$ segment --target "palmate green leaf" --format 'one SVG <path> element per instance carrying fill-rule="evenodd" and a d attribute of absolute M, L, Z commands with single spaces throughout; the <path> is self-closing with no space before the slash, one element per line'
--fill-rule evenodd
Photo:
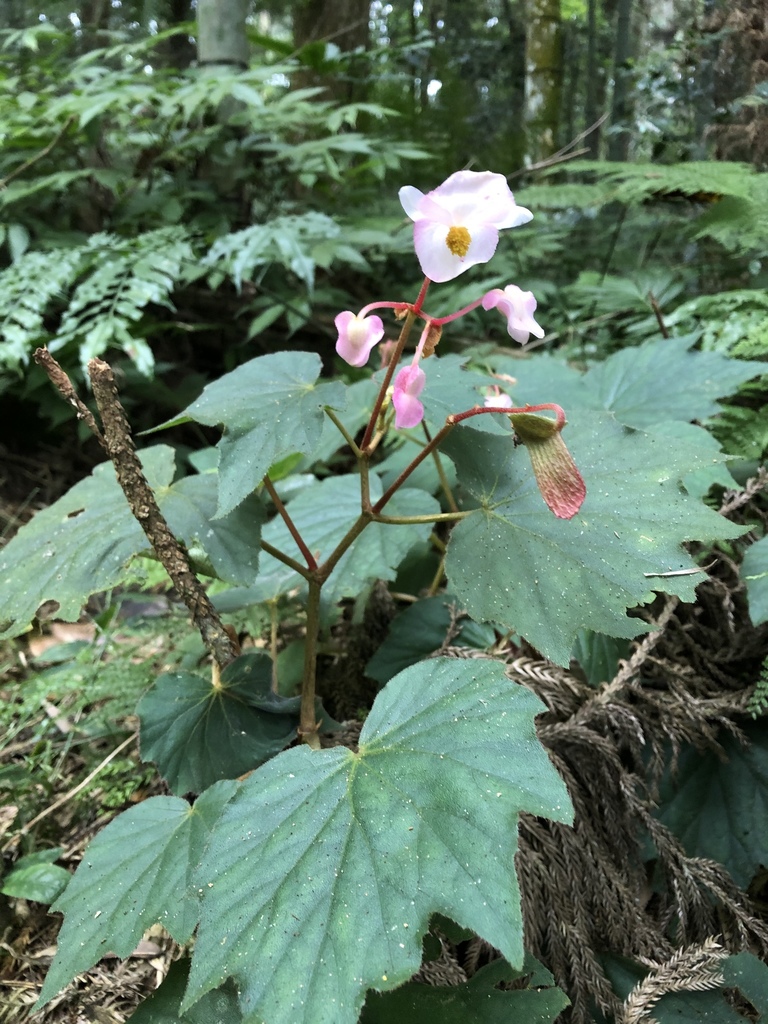
<path fill-rule="evenodd" d="M 498 662 L 437 658 L 402 672 L 378 695 L 361 734 L 358 755 L 342 747 L 313 752 L 306 746 L 285 751 L 251 775 L 223 815 L 202 862 L 196 883 L 204 893 L 201 919 L 184 1009 L 232 976 L 238 985 L 245 1024 L 355 1024 L 367 989 L 385 991 L 404 983 L 421 964 L 421 944 L 432 912 L 440 912 L 492 942 L 513 965 L 523 965 L 522 918 L 514 861 L 517 817 L 522 810 L 569 823 L 572 812 L 565 788 L 535 736 L 534 718 L 545 707 L 532 693 L 511 683 Z"/>
<path fill-rule="evenodd" d="M 25 632 L 42 603 L 54 600 L 58 605 L 57 616 L 67 621 L 76 619 L 89 595 L 114 587 L 126 578 L 132 558 L 149 549 L 149 541 L 132 515 L 110 462 L 96 467 L 90 477 L 83 480 L 52 505 L 38 513 L 3 549 L 0 555 L 0 636 L 15 636 Z M 139 453 L 145 472 L 172 531 L 189 546 L 203 548 L 215 572 L 230 583 L 251 583 L 256 573 L 260 523 L 264 517 L 261 503 L 255 497 L 228 518 L 211 521 L 216 502 L 217 474 L 206 474 L 173 485 L 175 452 L 169 446 L 156 446 Z"/>
<path fill-rule="evenodd" d="M 719 738 L 727 759 L 723 761 L 711 752 L 700 752 L 692 748 L 685 749 L 680 757 L 677 774 L 664 784 L 657 816 L 682 842 L 689 856 L 712 858 L 723 864 L 741 887 L 746 888 L 761 866 L 768 867 L 768 730 L 762 721 L 744 729 L 749 744 L 743 746 L 730 734 Z"/>
<path fill-rule="evenodd" d="M 392 992 L 369 994 L 359 1024 L 422 1024 L 435 1021 L 443 1024 L 550 1024 L 570 1003 L 565 993 L 556 987 L 552 976 L 532 955 L 526 955 L 525 963 L 519 971 L 514 969 L 503 959 L 494 961 L 482 968 L 465 983 L 453 986 L 433 986 L 410 982 Z M 514 980 L 520 984 L 523 978 L 528 980 L 526 985 L 507 992 L 497 986 Z"/>
<path fill-rule="evenodd" d="M 509 390 L 516 404 L 554 402 L 561 405 L 569 416 L 578 409 L 604 409 L 613 412 L 618 421 L 628 426 L 644 429 L 668 420 L 702 420 L 719 412 L 717 398 L 732 394 L 740 384 L 768 370 L 766 363 L 731 359 L 719 353 L 691 351 L 696 335 L 684 337 L 652 340 L 636 347 L 624 348 L 583 374 L 550 357 L 535 357 L 525 361 L 503 357 L 494 358 L 494 368 L 517 378 L 518 384 Z"/>
<path fill-rule="evenodd" d="M 90 968 L 109 951 L 124 959 L 133 951 L 147 927 L 159 921 L 180 944 L 189 941 L 198 919 L 198 896 L 191 887 L 192 873 L 223 810 L 238 788 L 238 782 L 219 782 L 200 796 L 193 806 L 178 797 L 153 797 L 119 815 L 91 841 L 72 880 L 51 909 L 65 914 L 56 955 L 47 976 L 36 1009 L 43 1005 L 80 973 Z"/>
<path fill-rule="evenodd" d="M 648 601 L 657 590 L 693 600 L 702 575 L 663 576 L 667 572 L 698 568 L 681 546 L 683 541 L 735 537 L 744 532 L 684 492 L 677 480 L 693 469 L 718 462 L 722 456 L 684 445 L 678 453 L 672 437 L 659 438 L 620 427 L 610 415 L 584 412 L 575 415 L 562 434 L 587 485 L 587 497 L 579 513 L 568 521 L 552 516 L 537 490 L 524 448 L 513 449 L 511 439 L 467 432 L 458 426 L 443 445 L 456 466 L 459 480 L 479 506 L 473 514 L 456 524 L 449 542 L 446 567 L 450 585 L 474 619 L 497 622 L 521 634 L 550 659 L 567 666 L 574 639 L 581 628 L 630 639 L 648 629 L 641 620 L 626 617 L 626 609 Z"/>
<path fill-rule="evenodd" d="M 744 555 L 740 574 L 746 583 L 749 605 L 750 618 L 755 626 L 768 621 L 768 537 L 764 537 L 748 548 Z"/>
<path fill-rule="evenodd" d="M 452 596 L 446 594 L 439 597 L 428 597 L 411 604 L 392 621 L 387 637 L 366 665 L 365 674 L 382 684 L 401 671 L 442 647 L 450 635 L 452 644 L 456 646 L 468 646 L 483 649 L 494 643 L 496 636 L 492 626 L 476 623 L 462 615 L 456 623 L 456 613 L 461 611 L 460 603 Z M 452 635 L 451 628 L 455 625 L 459 631 Z"/>
<path fill-rule="evenodd" d="M 236 585 L 253 583 L 257 575 L 260 551 L 259 544 L 260 529 L 266 518 L 266 510 L 257 496 L 253 495 L 223 518 L 215 518 L 218 499 L 218 474 L 209 472 L 183 478 L 164 488 L 157 488 L 157 497 L 163 513 L 174 531 L 186 544 L 191 556 L 208 560 L 211 568 L 210 574 L 224 582 Z"/>
<path fill-rule="evenodd" d="M 756 956 L 748 952 L 743 952 L 736 955 L 730 956 L 723 966 L 725 986 L 729 988 L 738 988 L 745 997 L 749 1000 L 760 1015 L 759 1019 L 764 1024 L 768 1017 L 768 966 Z"/>
<path fill-rule="evenodd" d="M 589 630 L 580 630 L 576 638 L 571 656 L 573 660 L 577 661 L 590 685 L 597 686 L 613 679 L 619 667 L 620 660 L 629 657 L 630 647 L 627 640 L 593 632 Z"/>
<path fill-rule="evenodd" d="M 400 563 L 414 544 L 429 537 L 433 524 L 427 522 L 419 524 L 370 524 L 341 558 L 323 589 L 323 600 L 331 603 L 359 594 L 365 584 L 374 579 L 393 580 Z M 331 477 L 301 491 L 287 506 L 291 517 L 309 549 L 320 562 L 328 558 L 360 515 L 360 478 L 355 475 Z M 255 588 L 260 592 L 275 597 L 303 584 L 302 577 L 266 552 L 261 555 L 260 572 Z M 388 516 L 432 516 L 440 512 L 438 502 L 424 491 L 406 487 L 397 492 L 384 509 Z M 302 557 L 282 518 L 277 516 L 263 529 L 263 539 L 300 562 Z M 383 493 L 377 474 L 371 473 L 369 477 L 371 502 L 375 502 Z"/>
<path fill-rule="evenodd" d="M 179 417 L 165 425 L 170 426 L 190 419 L 209 426 L 223 426 L 224 433 L 218 445 L 220 484 L 218 516 L 225 516 L 255 490 L 272 464 L 292 453 L 312 454 L 320 441 L 324 419 L 323 406 L 327 405 L 337 409 L 344 407 L 344 387 L 340 382 L 317 383 L 321 368 L 321 358 L 312 352 L 282 352 L 258 357 L 242 365 L 206 387 L 201 396 Z"/>
<path fill-rule="evenodd" d="M 720 460 L 721 446 L 714 436 L 702 427 L 689 423 L 671 420 L 651 425 L 647 428 L 648 432 L 661 439 L 668 437 L 680 455 L 689 445 L 693 451 L 694 463 L 697 453 L 706 457 L 707 451 L 718 460 L 699 469 L 685 473 L 680 480 L 689 496 L 703 499 L 713 486 L 731 488 L 735 486 L 735 481 L 724 462 Z"/>
<path fill-rule="evenodd" d="M 160 676 L 139 703 L 137 710 L 141 723 L 141 760 L 154 762 L 174 793 L 201 792 L 218 780 L 235 778 L 256 767 L 281 750 L 295 737 L 299 720 L 300 698 L 285 698 L 271 692 L 272 660 L 264 652 L 252 652 L 238 658 L 224 669 L 218 685 L 214 686 L 210 680 L 188 672 L 171 673 Z"/>
<path fill-rule="evenodd" d="M 18 860 L 11 871 L 0 880 L 0 892 L 8 896 L 50 904 L 59 896 L 70 880 L 71 876 L 67 870 L 53 863 L 63 852 L 61 846 L 53 849 L 45 850 L 23 856 Z"/>
<path fill-rule="evenodd" d="M 231 982 L 222 988 L 208 993 L 182 1015 L 179 1008 L 182 1001 L 189 973 L 189 960 L 181 959 L 173 963 L 159 988 L 128 1018 L 128 1024 L 241 1024 L 242 1020 L 235 987 Z"/>

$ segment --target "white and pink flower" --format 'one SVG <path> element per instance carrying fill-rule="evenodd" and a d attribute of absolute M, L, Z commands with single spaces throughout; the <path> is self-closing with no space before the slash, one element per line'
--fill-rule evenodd
<path fill-rule="evenodd" d="M 413 186 L 405 186 L 399 190 L 400 201 L 406 213 L 414 222 L 414 246 L 423 272 L 431 281 L 442 282 L 451 280 L 473 266 L 489 261 L 496 250 L 500 230 L 519 226 L 530 221 L 533 215 L 530 211 L 517 205 L 503 175 L 490 172 L 459 171 L 453 174 L 441 185 L 426 195 Z"/>

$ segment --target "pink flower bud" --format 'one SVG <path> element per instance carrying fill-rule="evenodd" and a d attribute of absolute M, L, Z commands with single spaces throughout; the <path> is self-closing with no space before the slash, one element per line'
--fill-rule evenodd
<path fill-rule="evenodd" d="M 422 421 L 424 414 L 424 408 L 418 397 L 423 390 L 426 380 L 426 375 L 418 365 L 409 365 L 400 370 L 395 379 L 392 401 L 396 410 L 395 425 L 397 429 L 402 429 L 416 426 Z"/>
<path fill-rule="evenodd" d="M 337 315 L 334 322 L 339 335 L 336 345 L 336 351 L 350 366 L 361 367 L 367 363 L 372 348 L 380 341 L 384 334 L 383 322 L 379 316 L 375 315 L 361 318 L 350 311 L 344 311 Z"/>
<path fill-rule="evenodd" d="M 528 340 L 530 333 L 539 338 L 544 337 L 545 332 L 536 321 L 533 316 L 537 306 L 537 302 L 531 291 L 525 292 L 515 285 L 509 285 L 504 289 L 493 289 L 485 294 L 482 300 L 482 305 L 484 309 L 498 308 L 502 315 L 506 317 L 508 333 L 513 339 L 521 344 L 525 344 Z"/>

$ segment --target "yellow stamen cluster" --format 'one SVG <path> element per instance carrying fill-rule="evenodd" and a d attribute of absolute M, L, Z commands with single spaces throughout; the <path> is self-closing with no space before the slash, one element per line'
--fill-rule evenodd
<path fill-rule="evenodd" d="M 471 235 L 466 227 L 458 226 L 452 226 L 449 230 L 446 237 L 446 244 L 450 252 L 454 255 L 464 258 L 467 254 L 471 241 Z"/>

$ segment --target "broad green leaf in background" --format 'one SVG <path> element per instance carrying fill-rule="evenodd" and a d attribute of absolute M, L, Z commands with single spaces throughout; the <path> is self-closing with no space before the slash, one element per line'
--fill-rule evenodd
<path fill-rule="evenodd" d="M 119 486 L 111 462 L 97 466 L 91 475 L 21 528 L 0 554 L 0 636 L 15 636 L 25 632 L 43 601 L 56 601 L 58 618 L 68 621 L 76 620 L 89 595 L 115 587 L 127 576 L 132 558 L 149 550 L 149 542 L 134 517 Z M 259 527 L 263 517 L 262 505 L 256 498 L 231 518 L 213 521 L 208 518 L 216 504 L 217 474 L 209 474 L 173 484 L 175 452 L 171 447 L 159 445 L 139 453 L 146 475 L 173 532 L 191 548 L 202 547 L 216 572 L 232 582 L 246 582 L 254 578 L 259 542 Z"/>
<path fill-rule="evenodd" d="M 621 349 L 606 360 L 592 367 L 587 375 L 588 386 L 598 397 L 603 408 L 613 411 L 620 422 L 639 428 L 651 427 L 655 423 L 671 419 L 687 421 L 703 419 L 718 412 L 717 398 L 732 394 L 741 383 L 767 371 L 766 364 L 728 358 L 718 353 L 689 350 L 696 337 L 686 337 L 653 340 L 639 346 Z"/>
<path fill-rule="evenodd" d="M 406 438 L 400 445 L 395 445 L 386 457 L 375 467 L 385 489 L 389 487 L 414 458 L 419 453 L 411 438 Z M 434 460 L 430 457 L 422 461 L 407 479 L 408 487 L 414 487 L 438 496 L 442 491 L 442 482 Z M 456 481 L 455 471 L 451 462 L 444 454 L 440 454 L 440 462 L 449 487 L 454 488 Z"/>
<path fill-rule="evenodd" d="M 510 390 L 515 404 L 553 402 L 562 405 L 567 414 L 576 409 L 601 409 L 612 411 L 620 423 L 637 428 L 647 428 L 667 420 L 701 420 L 718 412 L 717 398 L 732 394 L 740 384 L 768 370 L 764 362 L 731 359 L 719 353 L 691 351 L 697 335 L 677 338 L 651 340 L 639 346 L 621 349 L 583 374 L 569 368 L 550 357 L 537 356 L 527 360 L 498 357 L 493 360 L 494 369 L 516 376 L 518 384 Z"/>
<path fill-rule="evenodd" d="M 630 646 L 627 640 L 583 629 L 578 632 L 571 655 L 572 659 L 578 662 L 588 682 L 594 687 L 613 679 L 619 667 L 619 660 L 629 657 Z"/>
<path fill-rule="evenodd" d="M 731 956 L 724 962 L 723 969 L 725 986 L 729 988 L 738 988 L 741 992 L 751 1003 L 760 1015 L 759 1019 L 764 1024 L 768 1019 L 768 965 L 750 952 L 743 952 Z"/>
<path fill-rule="evenodd" d="M 359 1024 L 436 1024 L 550 1024 L 570 1003 L 565 993 L 555 986 L 554 977 L 528 953 L 523 967 L 516 971 L 503 959 L 496 960 L 477 971 L 467 982 L 453 986 L 433 986 L 410 982 L 391 992 L 369 994 Z M 509 991 L 497 987 L 512 980 L 521 986 Z"/>
<path fill-rule="evenodd" d="M 140 701 L 137 710 L 141 723 L 141 754 L 143 760 L 154 762 L 174 793 L 201 792 L 219 780 L 235 778 L 256 767 L 281 750 L 295 737 L 299 721 L 300 697 L 285 698 L 271 692 L 272 662 L 265 652 L 251 652 L 236 659 L 222 671 L 219 684 L 214 686 L 210 680 L 188 672 L 171 673 L 160 676 Z M 318 716 L 322 719 L 322 709 L 318 706 Z"/>
<path fill-rule="evenodd" d="M 218 444 L 220 483 L 218 516 L 225 516 L 258 487 L 271 464 L 296 451 L 311 456 L 319 444 L 323 427 L 325 405 L 338 409 L 344 407 L 345 396 L 344 387 L 340 382 L 317 382 L 322 368 L 320 357 L 313 353 L 289 351 L 260 356 L 244 364 L 207 386 L 199 398 L 166 427 L 191 420 L 210 426 L 221 426 L 224 434 Z"/>
<path fill-rule="evenodd" d="M 82 861 L 67 887 L 51 910 L 65 914 L 55 957 L 44 983 L 37 1008 L 41 1007 L 77 975 L 91 967 L 108 952 L 126 958 L 136 946 L 146 928 L 159 921 L 180 944 L 189 940 L 197 922 L 199 905 L 196 892 L 191 888 L 191 873 L 223 809 L 239 787 L 235 781 L 220 782 L 200 796 L 193 806 L 178 797 L 153 797 L 119 815 L 103 829 L 87 847 Z"/>
<path fill-rule="evenodd" d="M 215 518 L 218 496 L 218 473 L 206 473 L 186 477 L 164 488 L 157 488 L 157 499 L 166 518 L 177 536 L 184 541 L 192 557 L 201 552 L 201 559 L 210 563 L 211 574 L 224 582 L 238 585 L 253 583 L 256 577 L 260 552 L 259 531 L 266 518 L 265 508 L 257 496 L 253 495 L 223 518 Z"/>
<path fill-rule="evenodd" d="M 367 989 L 389 990 L 408 980 L 421 963 L 421 944 L 432 912 L 441 912 L 492 942 L 513 965 L 523 965 L 521 902 L 514 867 L 518 814 L 523 811 L 569 823 L 572 813 L 565 787 L 536 737 L 534 719 L 545 707 L 531 692 L 508 681 L 501 664 L 481 660 L 435 659 L 402 672 L 378 695 L 361 733 L 358 755 L 341 747 L 314 752 L 304 745 L 282 753 L 248 777 L 220 820 L 203 859 L 196 883 L 204 893 L 201 921 L 183 1010 L 232 976 L 238 985 L 245 1024 L 355 1024 Z"/>
<path fill-rule="evenodd" d="M 173 962 L 160 987 L 128 1018 L 128 1024 L 241 1024 L 242 1020 L 235 986 L 230 982 L 221 988 L 208 993 L 182 1015 L 179 1008 L 182 1001 L 189 973 L 189 960 L 182 959 Z"/>
<path fill-rule="evenodd" d="M 659 438 L 669 438 L 674 445 L 677 453 L 681 456 L 686 446 L 692 447 L 693 462 L 697 460 L 697 455 L 706 458 L 707 453 L 711 453 L 717 460 L 701 468 L 685 473 L 680 480 L 689 496 L 703 499 L 714 485 L 724 488 L 733 488 L 736 484 L 726 465 L 720 458 L 721 446 L 714 436 L 703 428 L 693 424 L 679 421 L 668 420 L 660 423 L 649 425 L 647 432 Z"/>
<path fill-rule="evenodd" d="M 768 620 L 768 537 L 764 537 L 747 548 L 744 556 L 741 569 L 741 574 L 746 584 L 748 597 L 750 617 L 754 625 L 760 625 Z"/>
<path fill-rule="evenodd" d="M 349 596 L 356 597 L 368 581 L 376 579 L 393 580 L 397 567 L 414 544 L 429 537 L 432 527 L 430 523 L 402 525 L 371 523 L 341 558 L 323 589 L 323 599 L 331 604 Z M 356 475 L 330 477 L 304 490 L 286 506 L 291 517 L 309 549 L 320 562 L 327 559 L 360 515 L 360 478 Z M 270 596 L 277 596 L 303 584 L 302 577 L 266 552 L 261 555 L 260 572 L 254 588 L 259 592 L 268 587 Z M 441 509 L 432 496 L 418 489 L 405 487 L 397 492 L 384 510 L 387 516 L 436 515 Z M 302 557 L 282 518 L 277 516 L 262 530 L 263 539 L 300 562 Z M 375 502 L 383 493 L 378 475 L 369 473 L 371 502 Z"/>
<path fill-rule="evenodd" d="M 722 761 L 710 752 L 701 752 L 689 747 L 682 752 L 675 777 L 667 780 L 662 789 L 657 817 L 682 841 L 688 856 L 710 858 L 724 865 L 739 886 L 746 888 L 761 866 L 768 867 L 768 729 L 763 721 L 743 727 L 749 744 L 742 746 L 730 733 L 717 737 L 728 760 Z"/>
<path fill-rule="evenodd" d="M 70 880 L 71 876 L 67 870 L 53 863 L 63 852 L 61 846 L 53 849 L 45 850 L 23 856 L 17 861 L 13 868 L 2 880 L 0 892 L 8 896 L 50 904 L 59 896 Z"/>
<path fill-rule="evenodd" d="M 461 604 L 449 594 L 436 597 L 424 598 L 409 606 L 392 621 L 387 637 L 366 665 L 366 674 L 383 685 L 399 672 L 439 649 L 448 640 L 453 620 L 451 605 L 455 613 L 461 611 Z M 477 624 L 462 614 L 457 621 L 458 632 L 450 639 L 453 645 L 486 648 L 493 644 L 496 638 L 493 627 L 486 624 Z"/>
<path fill-rule="evenodd" d="M 744 531 L 686 494 L 677 482 L 690 470 L 720 462 L 724 456 L 685 446 L 678 453 L 673 437 L 658 438 L 619 426 L 610 414 L 581 411 L 565 427 L 564 438 L 587 485 L 587 496 L 579 513 L 570 520 L 558 519 L 545 507 L 523 451 L 514 449 L 509 438 L 466 432 L 460 425 L 446 438 L 445 449 L 456 465 L 459 481 L 479 505 L 476 512 L 456 525 L 449 541 L 446 568 L 450 586 L 476 620 L 497 622 L 520 633 L 548 658 L 567 666 L 575 637 L 581 628 L 630 639 L 648 629 L 641 620 L 628 618 L 625 609 L 649 601 L 656 589 L 692 600 L 703 575 L 663 576 L 672 571 L 698 568 L 681 545 L 684 541 L 736 537 Z"/>
<path fill-rule="evenodd" d="M 337 412 L 337 416 L 353 439 L 368 422 L 378 390 L 372 379 L 368 378 L 357 381 L 346 388 L 345 404 L 343 410 Z M 315 462 L 328 462 L 337 451 L 347 447 L 347 443 L 337 427 L 327 415 L 324 419 L 320 440 L 313 450 L 311 457 L 305 459 L 306 464 L 311 465 Z"/>

